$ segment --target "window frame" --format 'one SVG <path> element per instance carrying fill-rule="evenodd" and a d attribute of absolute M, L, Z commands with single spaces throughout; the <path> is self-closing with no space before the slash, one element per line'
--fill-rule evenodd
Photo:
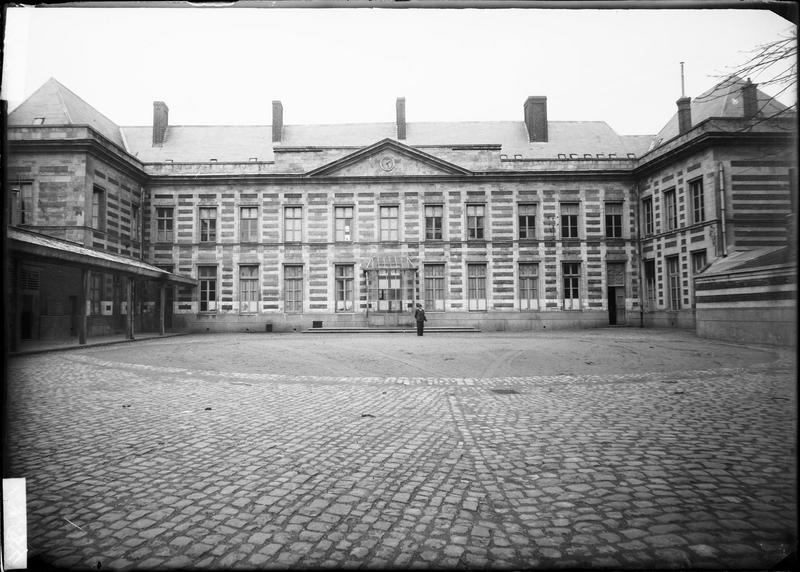
<path fill-rule="evenodd" d="M 284 205 L 284 242 L 291 243 L 300 243 L 303 239 L 303 209 L 302 205 Z M 299 216 L 289 216 L 290 212 L 295 212 L 299 210 Z"/>
<path fill-rule="evenodd" d="M 379 209 L 379 240 L 382 242 L 397 242 L 400 240 L 399 236 L 400 209 L 399 205 L 394 204 L 390 205 L 386 204 L 378 205 Z"/>
<path fill-rule="evenodd" d="M 425 230 L 425 241 L 440 240 L 444 240 L 444 205 L 440 204 L 432 204 L 430 205 L 424 205 L 423 211 L 425 222 L 424 228 Z M 432 214 L 429 215 L 429 209 L 433 210 Z M 439 211 L 437 216 L 436 209 L 440 210 Z"/>
<path fill-rule="evenodd" d="M 562 262 L 561 268 L 562 272 L 562 301 L 564 310 L 581 310 L 581 262 L 574 261 L 570 262 Z M 574 293 L 577 293 L 577 297 L 573 296 Z"/>
<path fill-rule="evenodd" d="M 657 300 L 657 290 L 656 267 L 656 262 L 654 258 L 649 260 L 644 260 L 644 267 L 645 289 L 646 299 L 650 307 L 655 307 Z"/>
<path fill-rule="evenodd" d="M 304 300 L 304 266 L 301 264 L 283 264 L 283 293 L 284 313 L 299 314 L 303 312 Z M 290 275 L 289 270 L 298 272 L 298 275 Z"/>
<path fill-rule="evenodd" d="M 646 236 L 652 236 L 655 230 L 654 223 L 653 198 L 652 196 L 642 199 L 643 217 L 644 222 L 643 235 Z"/>
<path fill-rule="evenodd" d="M 688 182 L 689 195 L 691 203 L 692 223 L 695 224 L 705 222 L 705 198 L 703 180 L 701 176 Z"/>
<path fill-rule="evenodd" d="M 423 266 L 423 298 L 426 311 L 437 312 L 441 312 L 445 311 L 446 303 L 446 284 L 445 280 L 446 272 L 444 263 L 425 263 Z"/>
<path fill-rule="evenodd" d="M 561 227 L 561 239 L 575 240 L 580 238 L 580 202 L 563 202 L 559 204 L 559 211 Z M 572 206 L 576 207 L 576 213 L 565 213 L 565 207 L 572 207 Z M 574 217 L 574 221 L 570 219 Z"/>
<path fill-rule="evenodd" d="M 175 222 L 174 215 L 175 207 L 171 206 L 155 206 L 156 234 L 156 238 L 155 242 L 164 243 L 173 243 L 175 235 L 174 232 Z M 169 223 L 169 229 L 163 228 L 162 229 L 162 223 Z M 169 211 L 169 216 L 167 217 L 162 215 L 161 211 Z M 164 224 L 163 226 L 168 226 Z"/>
<path fill-rule="evenodd" d="M 334 264 L 335 299 L 334 297 L 335 308 L 334 309 L 335 313 L 351 313 L 355 312 L 355 265 L 351 263 L 347 264 Z M 343 308 L 339 307 L 342 302 Z M 349 273 L 339 271 L 349 271 Z"/>
<path fill-rule="evenodd" d="M 693 275 L 698 273 L 708 264 L 707 255 L 707 249 L 702 249 L 691 251 L 691 266 Z M 702 260 L 702 264 L 698 266 L 697 260 Z"/>
<path fill-rule="evenodd" d="M 216 206 L 200 206 L 198 209 L 199 231 L 199 242 L 204 243 L 217 243 L 217 210 L 218 210 Z M 204 218 L 203 216 L 204 212 L 207 213 L 213 212 L 213 218 Z M 208 221 L 213 221 L 213 227 Z"/>
<path fill-rule="evenodd" d="M 238 310 L 243 314 L 254 314 L 258 313 L 258 305 L 260 301 L 260 268 L 259 264 L 252 264 L 244 263 L 239 265 L 238 282 L 238 292 L 240 309 Z M 244 276 L 244 269 L 255 269 L 254 276 Z M 247 285 L 247 290 L 243 287 Z"/>
<path fill-rule="evenodd" d="M 218 265 L 197 265 L 198 289 L 198 313 L 217 313 L 218 279 Z M 207 275 L 203 275 L 204 271 L 213 269 L 213 278 L 210 271 Z"/>
<path fill-rule="evenodd" d="M 665 230 L 668 231 L 677 230 L 679 227 L 679 223 L 677 205 L 677 195 L 676 188 L 674 187 L 664 191 L 662 196 L 664 208 L 664 214 Z"/>
<path fill-rule="evenodd" d="M 34 224 L 34 219 L 35 209 L 33 209 L 33 182 L 18 182 L 16 187 L 12 188 L 13 197 L 12 204 L 13 213 L 11 218 L 13 226 L 28 226 Z"/>
<path fill-rule="evenodd" d="M 354 226 L 354 217 L 355 209 L 353 205 L 334 205 L 334 242 L 353 242 Z M 349 216 L 338 216 L 341 210 L 345 215 L 349 210 Z M 340 221 L 342 221 L 341 228 L 340 230 Z"/>
<path fill-rule="evenodd" d="M 537 237 L 537 225 L 538 203 L 519 203 L 517 206 L 517 222 L 518 226 L 517 231 L 518 240 L 535 240 Z M 533 213 L 524 213 L 522 209 L 532 209 Z"/>
<path fill-rule="evenodd" d="M 107 214 L 107 192 L 104 188 L 94 184 L 93 188 L 92 199 L 91 222 L 91 228 L 99 232 L 106 232 Z"/>
<path fill-rule="evenodd" d="M 518 262 L 518 293 L 519 307 L 520 311 L 537 311 L 540 309 L 539 304 L 539 262 Z M 528 270 L 532 268 L 534 272 L 524 272 L 524 270 Z"/>
<path fill-rule="evenodd" d="M 465 210 L 466 218 L 467 240 L 486 240 L 486 203 L 468 203 Z M 470 214 L 470 210 L 474 210 L 474 214 Z M 477 209 L 480 209 L 480 214 L 477 214 Z"/>
<path fill-rule="evenodd" d="M 620 201 L 609 201 L 604 203 L 604 212 L 605 234 L 606 238 L 618 239 L 623 238 L 623 226 L 624 202 Z M 609 213 L 609 207 L 619 208 L 619 213 Z"/>
<path fill-rule="evenodd" d="M 486 263 L 467 263 L 467 295 L 468 311 L 472 312 L 479 311 L 483 312 L 488 310 L 487 281 L 488 275 L 488 269 Z M 477 270 L 483 270 L 479 274 Z"/>
<path fill-rule="evenodd" d="M 673 311 L 677 311 L 681 309 L 681 282 L 680 255 L 672 255 L 670 256 L 665 256 L 665 266 L 667 278 L 668 306 L 668 310 Z"/>
<path fill-rule="evenodd" d="M 251 244 L 259 242 L 259 210 L 257 205 L 246 205 L 239 205 L 239 242 Z M 255 211 L 255 216 L 245 218 L 244 214 L 247 210 L 249 215 L 251 211 Z M 244 235 L 246 231 L 247 236 Z M 244 223 L 248 220 L 247 224 Z"/>

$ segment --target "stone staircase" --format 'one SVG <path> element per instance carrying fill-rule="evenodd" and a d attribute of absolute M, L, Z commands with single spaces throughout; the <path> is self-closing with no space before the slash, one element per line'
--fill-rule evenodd
<path fill-rule="evenodd" d="M 302 333 L 307 334 L 398 334 L 416 335 L 416 328 L 399 326 L 393 327 L 384 327 L 376 326 L 374 327 L 326 327 L 305 329 Z M 442 326 L 436 327 L 433 326 L 429 327 L 425 327 L 424 334 L 452 333 L 480 333 L 481 330 L 473 327 L 459 326 Z"/>

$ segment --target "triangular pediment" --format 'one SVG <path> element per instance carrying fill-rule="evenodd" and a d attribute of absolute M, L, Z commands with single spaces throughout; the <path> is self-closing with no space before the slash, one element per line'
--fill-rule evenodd
<path fill-rule="evenodd" d="M 306 176 L 363 177 L 386 176 L 393 177 L 420 176 L 462 175 L 471 174 L 469 170 L 394 140 L 384 139 L 368 147 L 363 148 L 342 158 L 308 172 Z"/>

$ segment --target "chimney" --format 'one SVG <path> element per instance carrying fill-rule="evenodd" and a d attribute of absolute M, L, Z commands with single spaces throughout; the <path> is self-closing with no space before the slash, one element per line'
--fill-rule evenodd
<path fill-rule="evenodd" d="M 282 137 L 283 123 L 283 108 L 282 103 L 278 100 L 272 100 L 272 142 L 280 142 Z"/>
<path fill-rule="evenodd" d="M 743 110 L 743 114 L 744 118 L 749 119 L 755 118 L 758 112 L 757 88 L 757 84 L 753 84 L 748 77 L 746 84 L 742 88 Z"/>
<path fill-rule="evenodd" d="M 530 142 L 544 142 L 548 141 L 547 106 L 547 98 L 544 96 L 531 96 L 526 99 L 524 106 L 524 118 Z"/>
<path fill-rule="evenodd" d="M 154 111 L 153 120 L 153 146 L 162 146 L 165 140 L 168 123 L 168 107 L 163 101 L 155 101 L 153 104 Z"/>
<path fill-rule="evenodd" d="M 405 97 L 398 97 L 396 101 L 396 118 L 397 138 L 400 140 L 406 140 L 406 125 L 405 102 Z"/>
<path fill-rule="evenodd" d="M 679 135 L 684 134 L 692 128 L 691 109 L 691 98 L 685 96 L 677 99 L 678 113 L 678 121 Z"/>

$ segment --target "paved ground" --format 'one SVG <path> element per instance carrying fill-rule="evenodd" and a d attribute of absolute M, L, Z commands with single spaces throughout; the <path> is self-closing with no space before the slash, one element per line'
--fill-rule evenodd
<path fill-rule="evenodd" d="M 535 568 L 562 567 L 770 568 L 796 549 L 796 397 L 793 353 L 702 340 L 683 332 L 608 329 L 543 335 L 381 336 L 266 335 L 190 336 L 20 357 L 9 362 L 7 475 L 28 478 L 30 558 L 60 567 L 120 569 L 183 568 L 396 567 Z"/>

